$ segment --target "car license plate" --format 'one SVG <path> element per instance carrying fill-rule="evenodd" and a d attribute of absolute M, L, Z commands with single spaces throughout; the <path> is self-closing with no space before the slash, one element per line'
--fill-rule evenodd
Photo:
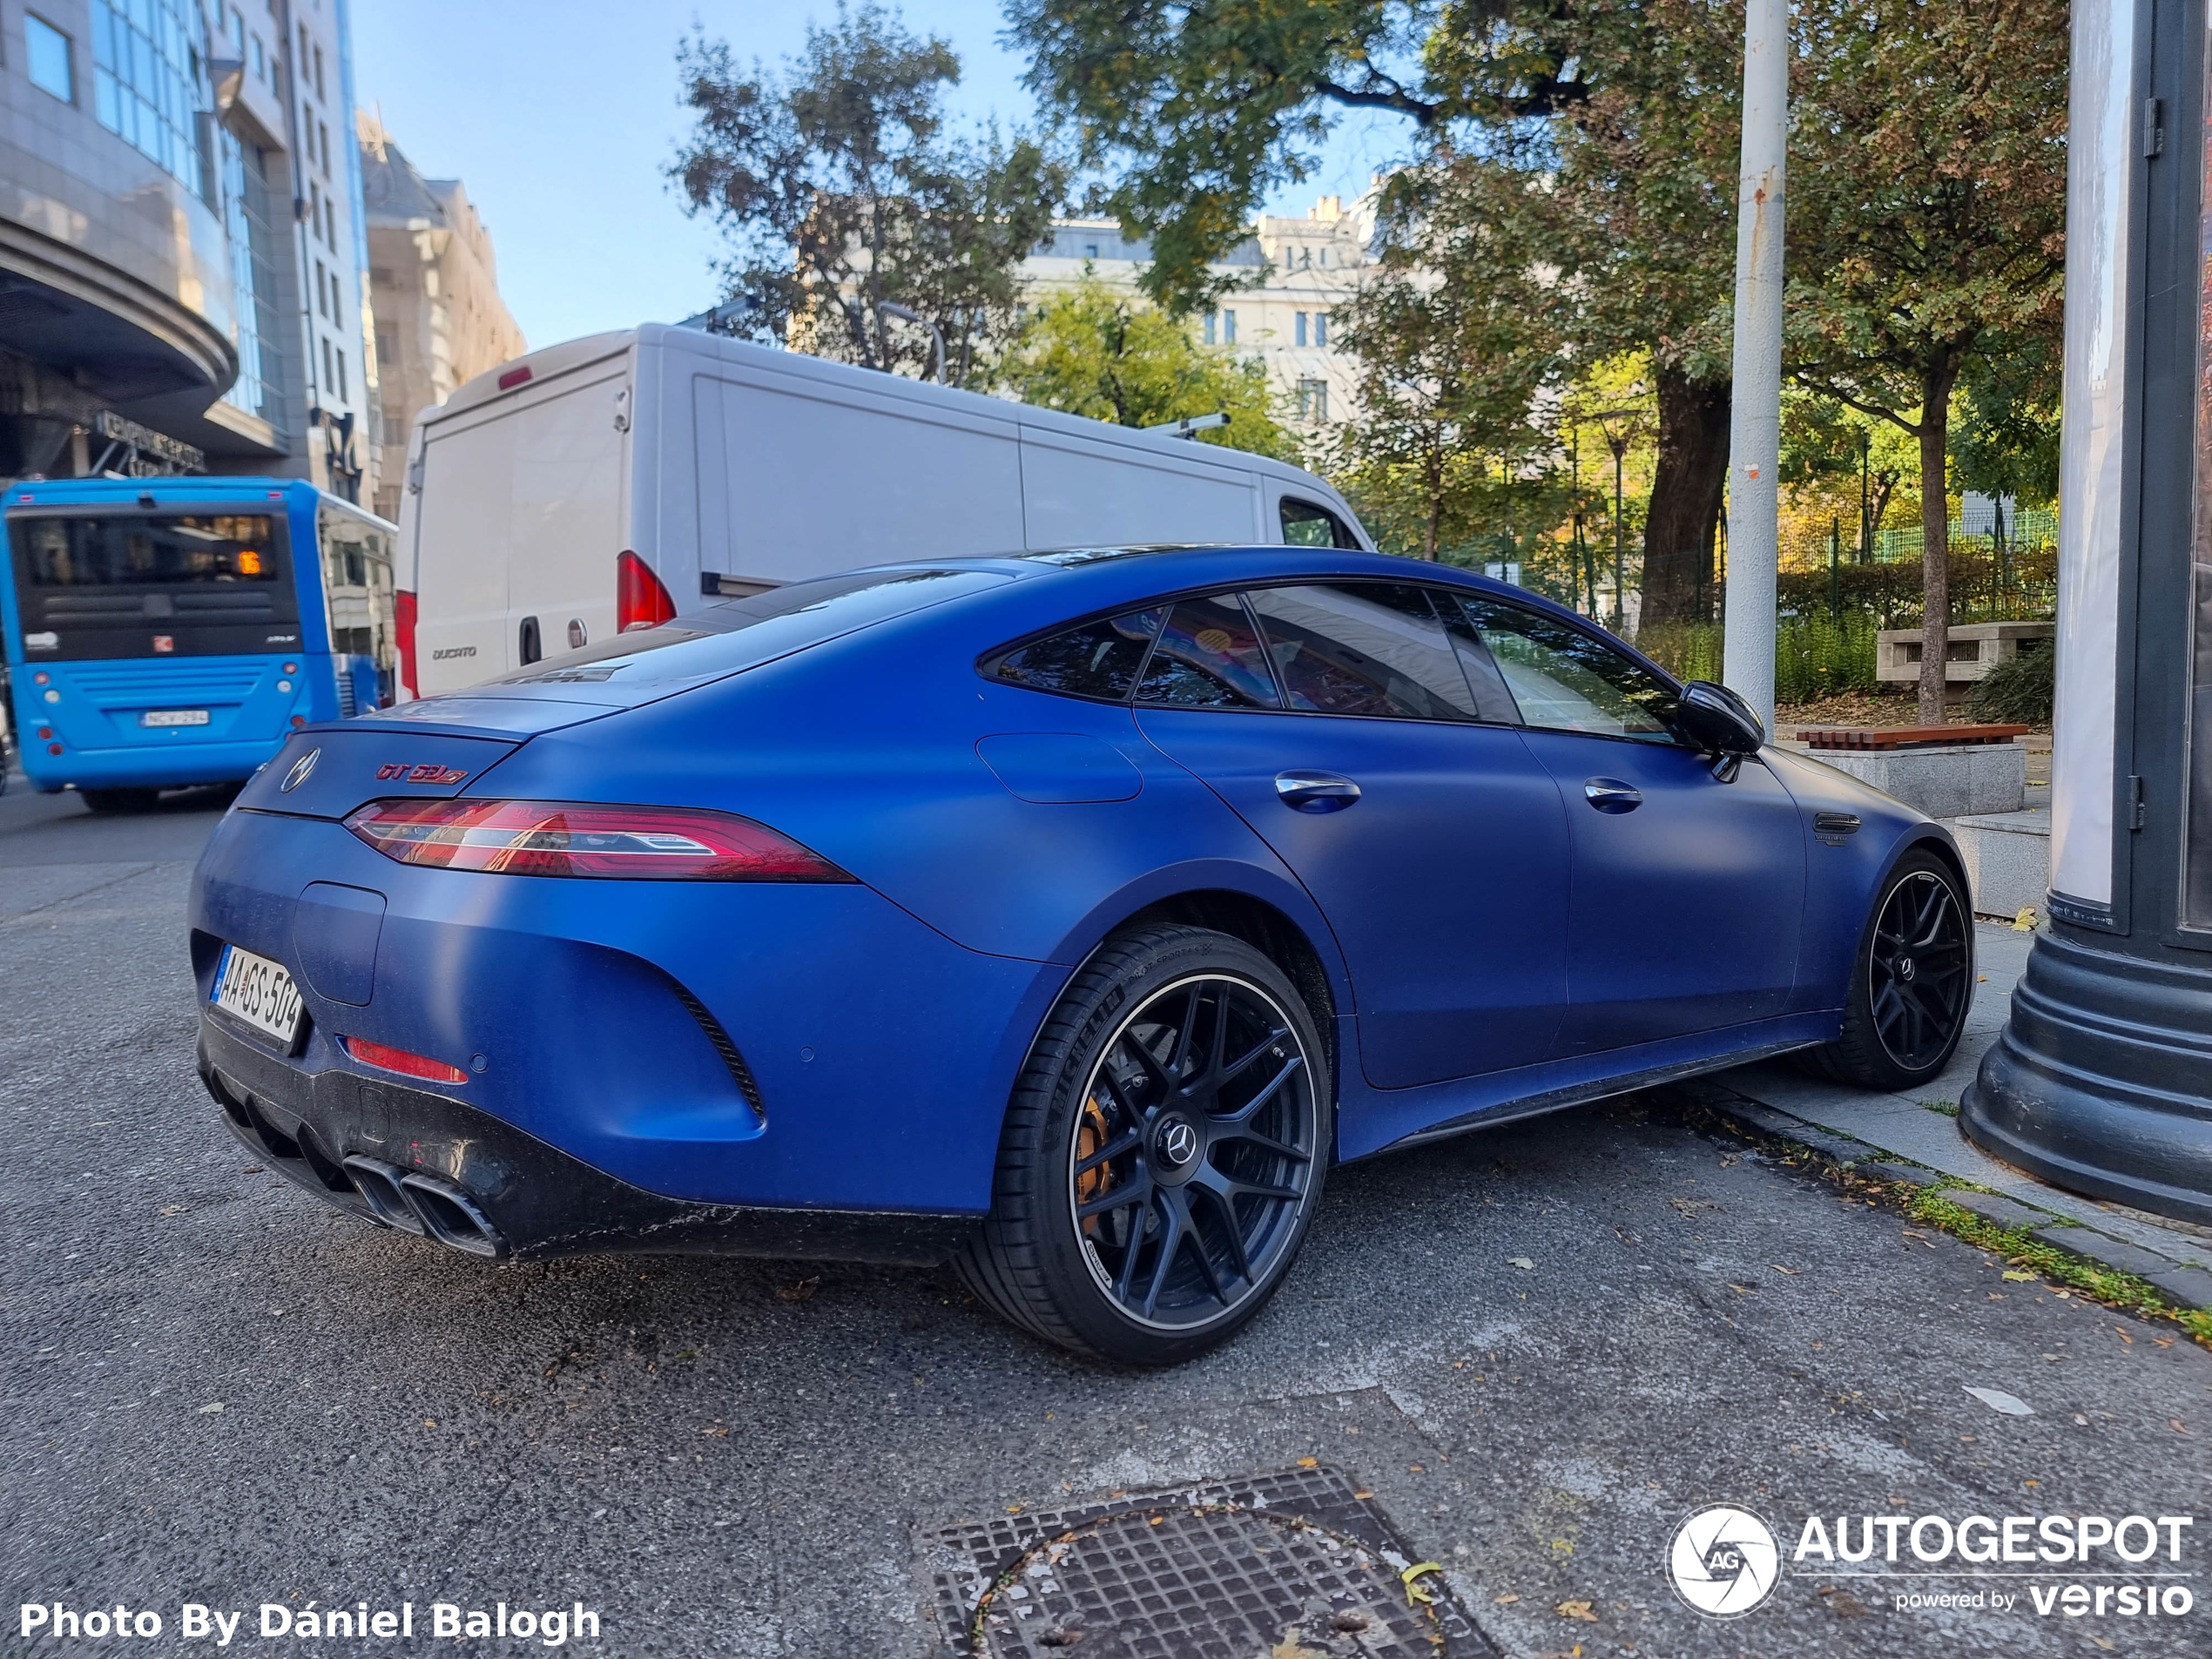
<path fill-rule="evenodd" d="M 141 712 L 140 725 L 146 728 L 201 726 L 210 724 L 210 711 L 203 709 L 184 709 L 180 710 L 151 710 Z"/>
<path fill-rule="evenodd" d="M 215 1007 L 277 1040 L 288 1049 L 297 1035 L 303 1015 L 302 999 L 289 972 L 280 964 L 233 945 L 226 945 L 218 968 L 210 1000 Z"/>

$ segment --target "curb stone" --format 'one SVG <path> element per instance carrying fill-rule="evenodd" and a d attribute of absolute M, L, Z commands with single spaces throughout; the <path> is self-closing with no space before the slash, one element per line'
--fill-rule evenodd
<path fill-rule="evenodd" d="M 1939 1184 L 1946 1178 L 1939 1172 L 1914 1168 L 1874 1156 L 1880 1149 L 1818 1128 L 1783 1110 L 1709 1083 L 1683 1086 L 1682 1093 L 1743 1129 L 1809 1148 L 1863 1178 L 1891 1184 L 1908 1183 L 1932 1190 L 1943 1200 L 2006 1230 L 2023 1232 L 2037 1243 L 2095 1265 L 2138 1277 L 2178 1308 L 2212 1310 L 2212 1270 L 2178 1264 L 2160 1254 L 2001 1195 Z"/>
<path fill-rule="evenodd" d="M 2002 1196 L 1965 1189 L 1944 1189 L 1939 1195 L 1942 1198 L 2002 1228 L 2026 1231 L 2043 1228 L 2062 1231 L 2087 1231 L 2080 1229 L 2057 1229 L 2058 1217 L 2049 1212 Z M 2084 1251 L 2070 1244 L 2059 1246 L 2080 1256 Z"/>

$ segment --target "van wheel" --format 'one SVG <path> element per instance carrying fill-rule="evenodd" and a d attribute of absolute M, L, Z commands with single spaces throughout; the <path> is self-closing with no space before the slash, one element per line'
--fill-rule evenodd
<path fill-rule="evenodd" d="M 1156 927 L 1115 937 L 1092 956 L 1048 1017 L 1013 1094 L 1003 1132 L 991 1212 L 957 1260 L 968 1286 L 1002 1315 L 1046 1339 L 1099 1359 L 1144 1366 L 1178 1363 L 1218 1346 L 1257 1315 L 1289 1271 L 1318 1201 L 1332 1139 L 1332 1092 L 1322 1038 L 1301 998 L 1272 961 L 1236 938 L 1194 927 Z"/>
<path fill-rule="evenodd" d="M 152 810 L 158 803 L 159 791 L 149 788 L 105 788 L 101 789 L 81 789 L 78 792 L 90 811 L 96 813 L 137 813 Z"/>

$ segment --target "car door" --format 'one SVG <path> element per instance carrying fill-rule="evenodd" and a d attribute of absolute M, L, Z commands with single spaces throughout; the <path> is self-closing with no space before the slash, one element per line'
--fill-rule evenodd
<path fill-rule="evenodd" d="M 1329 920 L 1346 960 L 1356 1000 L 1361 1069 L 1376 1088 L 1407 1087 L 1529 1063 L 1549 1052 L 1564 1005 L 1567 839 L 1560 790 L 1527 750 L 1500 696 L 1478 705 L 1425 588 L 1411 583 L 1340 581 L 1186 599 L 1172 607 L 1136 691 L 1139 726 L 1152 743 L 1210 785 L 1298 874 Z"/>
<path fill-rule="evenodd" d="M 1676 736 L 1670 724 L 1675 691 L 1609 641 L 1562 619 L 1503 601 L 1462 596 L 1466 621 L 1516 700 L 1529 748 L 1555 779 L 1566 803 L 1573 867 L 1568 915 L 1568 1009 L 1556 1051 L 1563 1055 L 1595 1052 L 1739 1024 L 1782 1014 L 1791 990 L 1803 925 L 1806 841 L 1796 803 L 1773 772 L 1752 757 L 1730 776 Z"/>

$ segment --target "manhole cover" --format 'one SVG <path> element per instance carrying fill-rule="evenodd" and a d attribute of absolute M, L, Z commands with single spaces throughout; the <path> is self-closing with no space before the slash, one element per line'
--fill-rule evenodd
<path fill-rule="evenodd" d="M 934 1578 L 935 1612 L 952 1650 L 985 1659 L 1266 1659 L 1277 1655 L 1485 1659 L 1493 1653 L 1435 1572 L 1418 1575 L 1414 1586 L 1433 1601 L 1414 1602 L 1400 1575 L 1414 1563 L 1375 1507 L 1336 1470 L 1316 1467 L 1120 1498 L 1109 1502 L 1023 1514 L 940 1529 L 922 1541 Z"/>

